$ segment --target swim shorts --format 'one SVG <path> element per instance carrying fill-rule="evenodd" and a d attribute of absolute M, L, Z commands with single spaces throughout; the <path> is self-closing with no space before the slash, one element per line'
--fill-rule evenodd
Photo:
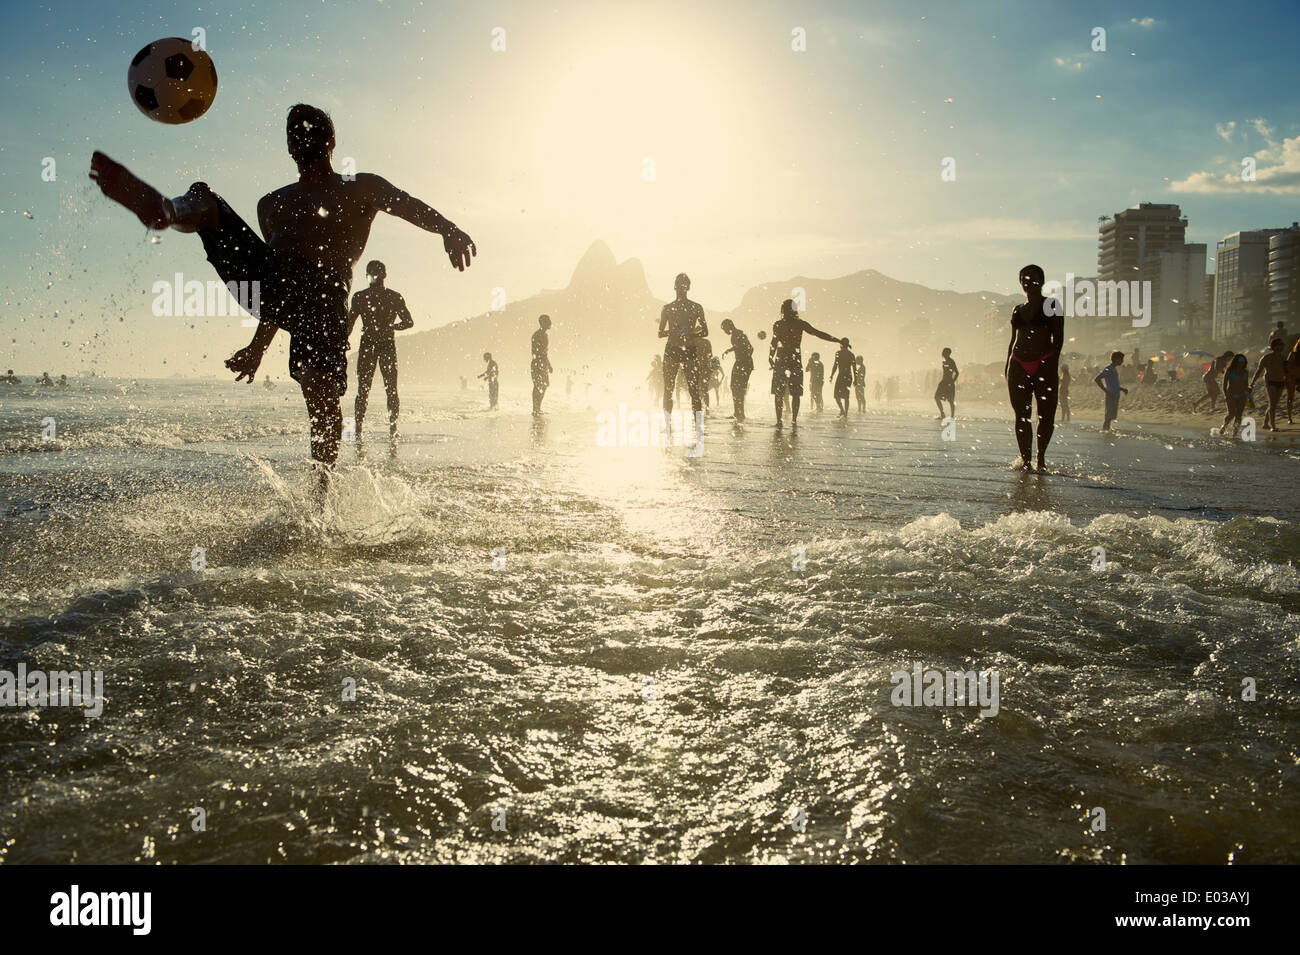
<path fill-rule="evenodd" d="M 256 317 L 290 333 L 289 373 L 299 383 L 309 368 L 315 375 L 324 375 L 340 397 L 347 389 L 347 312 L 351 275 L 326 269 L 315 263 L 274 252 L 221 197 L 215 196 L 219 206 L 218 225 L 197 230 L 209 261 L 224 282 L 257 282 L 259 292 L 243 303 Z"/>
<path fill-rule="evenodd" d="M 804 372 L 798 356 L 793 356 L 786 358 L 776 359 L 772 370 L 771 395 L 780 395 L 788 392 L 791 397 L 800 397 L 803 393 L 803 376 Z"/>

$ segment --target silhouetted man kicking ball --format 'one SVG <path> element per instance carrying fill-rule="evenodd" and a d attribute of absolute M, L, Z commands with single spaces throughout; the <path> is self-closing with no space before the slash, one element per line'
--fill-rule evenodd
<path fill-rule="evenodd" d="M 533 386 L 532 395 L 533 416 L 540 416 L 542 399 L 549 385 L 549 377 L 553 370 L 548 357 L 549 342 L 548 331 L 552 323 L 548 315 L 544 314 L 538 317 L 539 329 L 533 333 L 531 340 L 531 363 L 530 368 Z"/>
<path fill-rule="evenodd" d="M 786 299 L 781 306 L 781 317 L 773 324 L 769 355 L 769 364 L 772 370 L 771 392 L 775 400 L 776 426 L 779 430 L 783 425 L 783 397 L 788 394 L 791 400 L 791 428 L 796 429 L 803 387 L 803 367 L 801 355 L 802 336 L 805 332 L 827 341 L 839 342 L 835 336 L 818 330 L 799 317 L 792 299 Z"/>
<path fill-rule="evenodd" d="M 256 281 L 260 288 L 259 323 L 251 343 L 225 362 L 240 380 L 252 381 L 267 347 L 280 327 L 291 335 L 289 370 L 302 389 L 310 419 L 312 456 L 320 470 L 322 489 L 337 458 L 342 429 L 340 400 L 346 389 L 347 316 L 351 274 L 365 247 L 375 215 L 384 211 L 444 237 L 444 248 L 453 266 L 463 271 L 477 252 L 471 238 L 435 210 L 376 175 L 365 173 L 345 178 L 332 170 L 331 160 L 336 141 L 332 121 L 325 111 L 300 103 L 290 109 L 287 121 L 288 152 L 298 166 L 299 180 L 265 196 L 258 203 L 258 220 L 265 242 L 206 183 L 196 182 L 185 195 L 170 200 L 100 152 L 94 152 L 90 174 L 107 196 L 129 209 L 149 228 L 199 233 L 209 260 L 224 282 Z"/>
<path fill-rule="evenodd" d="M 380 260 L 372 260 L 365 269 L 371 284 L 353 296 L 349 319 L 348 335 L 349 339 L 359 317 L 362 322 L 362 334 L 359 347 L 357 366 L 358 389 L 355 401 L 355 433 L 358 455 L 364 457 L 363 424 L 370 389 L 376 368 L 380 370 L 386 394 L 390 431 L 390 454 L 395 456 L 397 451 L 399 402 L 394 331 L 413 328 L 413 319 L 401 295 L 385 286 L 386 267 Z"/>

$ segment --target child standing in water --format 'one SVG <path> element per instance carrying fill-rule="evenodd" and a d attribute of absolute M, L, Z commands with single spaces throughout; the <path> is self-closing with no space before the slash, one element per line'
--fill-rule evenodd
<path fill-rule="evenodd" d="M 1105 419 L 1101 430 L 1107 432 L 1111 430 L 1110 426 L 1113 421 L 1117 419 L 1120 394 L 1128 394 L 1128 389 L 1120 386 L 1118 369 L 1124 362 L 1124 352 L 1116 351 L 1111 354 L 1111 362 L 1098 374 L 1094 380 L 1103 391 L 1106 396 L 1105 401 Z"/>
<path fill-rule="evenodd" d="M 866 379 L 865 356 L 857 356 L 854 372 L 854 390 L 858 413 L 864 413 L 866 408 Z M 880 382 L 876 383 L 876 401 L 880 402 Z"/>
<path fill-rule="evenodd" d="M 1234 422 L 1233 438 L 1240 433 L 1242 415 L 1251 391 L 1249 377 L 1248 360 L 1244 354 L 1236 354 L 1232 358 L 1224 375 L 1223 384 L 1227 411 L 1219 434 L 1225 434 L 1230 421 Z"/>

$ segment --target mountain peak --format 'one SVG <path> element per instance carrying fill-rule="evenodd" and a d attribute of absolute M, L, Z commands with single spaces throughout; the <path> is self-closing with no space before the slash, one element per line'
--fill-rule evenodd
<path fill-rule="evenodd" d="M 615 257 L 608 244 L 602 240 L 596 240 L 583 255 L 575 269 L 570 282 L 570 287 L 594 283 L 599 284 L 605 283 L 617 265 Z"/>

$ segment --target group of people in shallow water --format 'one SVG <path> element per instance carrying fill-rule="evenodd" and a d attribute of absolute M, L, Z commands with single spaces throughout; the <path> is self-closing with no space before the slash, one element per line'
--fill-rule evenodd
<path fill-rule="evenodd" d="M 48 372 L 44 372 L 40 378 L 33 383 L 40 387 L 58 387 L 62 389 L 66 389 L 71 386 L 65 373 L 56 383 Z M 15 375 L 14 369 L 8 369 L 6 374 L 0 377 L 0 384 L 9 385 L 19 385 L 23 383 L 23 379 Z"/>
<path fill-rule="evenodd" d="M 718 356 L 714 357 L 703 307 L 689 298 L 690 278 L 684 272 L 675 278 L 675 299 L 662 307 L 658 335 L 666 340 L 662 357 L 654 356 L 648 380 L 653 401 L 661 399 L 666 423 L 684 387 L 689 396 L 697 433 L 701 432 L 705 408 L 709 406 L 709 390 L 716 394 L 727 379 L 720 360 L 733 352 L 735 356 L 729 379 L 735 421 L 745 422 L 749 381 L 754 369 L 754 347 L 747 334 L 727 318 L 719 325 L 731 344 Z M 801 355 L 804 333 L 840 345 L 832 362 L 831 383 L 840 418 L 849 416 L 851 389 L 856 388 L 859 411 L 865 409 L 865 359 L 853 355 L 849 339 L 821 331 L 800 317 L 792 299 L 784 300 L 772 328 L 768 357 L 777 429 L 782 429 L 788 410 L 792 430 L 797 428 L 807 372 L 814 409 L 822 410 L 825 368 L 818 353 L 813 353 L 806 365 Z"/>
<path fill-rule="evenodd" d="M 532 334 L 530 345 L 531 350 L 530 371 L 532 382 L 532 413 L 535 418 L 544 413 L 540 407 L 550 382 L 550 376 L 554 370 L 549 360 L 549 330 L 553 322 L 547 314 L 538 317 L 539 328 Z M 482 355 L 486 369 L 476 377 L 486 382 L 489 393 L 489 410 L 497 410 L 499 397 L 499 365 L 488 351 Z M 568 390 L 572 389 L 572 378 L 568 383 Z"/>
<path fill-rule="evenodd" d="M 1286 395 L 1286 414 L 1288 423 L 1293 423 L 1293 407 L 1295 392 L 1300 383 L 1300 338 L 1287 353 L 1285 323 L 1279 321 L 1270 332 L 1267 349 L 1258 362 L 1251 377 L 1247 355 L 1229 350 L 1210 361 L 1202 379 L 1206 392 L 1191 405 L 1194 413 L 1208 400 L 1208 413 L 1215 414 L 1220 396 L 1224 401 L 1227 411 L 1218 433 L 1226 435 L 1231 423 L 1234 437 L 1240 432 L 1244 410 L 1253 403 L 1252 391 L 1260 378 L 1264 379 L 1267 398 L 1267 409 L 1264 416 L 1264 427 L 1271 431 L 1280 431 L 1277 421 L 1284 391 Z"/>
<path fill-rule="evenodd" d="M 257 329 L 250 344 L 225 361 L 238 380 L 252 381 L 278 329 L 290 334 L 289 372 L 301 387 L 310 422 L 311 451 L 324 487 L 337 459 L 342 430 L 341 398 L 347 389 L 347 343 L 358 319 L 362 322 L 355 415 L 356 438 L 360 451 L 368 394 L 376 369 L 382 376 L 388 403 L 390 446 L 395 452 L 399 406 L 394 333 L 414 323 L 401 295 L 385 286 L 386 267 L 376 259 L 366 266 L 370 286 L 349 299 L 352 271 L 363 254 L 375 216 L 384 211 L 440 236 L 451 265 L 462 272 L 478 253 L 470 236 L 430 206 L 374 174 L 341 175 L 331 168 L 336 135 L 331 117 L 317 107 L 298 103 L 289 110 L 286 125 L 287 151 L 298 167 L 298 180 L 264 196 L 256 207 L 260 236 L 206 183 L 196 181 L 184 195 L 169 199 L 99 151 L 93 154 L 90 175 L 105 195 L 127 208 L 149 229 L 198 233 L 208 259 L 224 283 L 256 281 L 261 287 Z M 1044 270 L 1032 264 L 1019 271 L 1026 302 L 1013 310 L 1005 371 L 1022 467 L 1043 469 L 1059 402 L 1070 381 L 1058 368 L 1064 339 L 1062 309 L 1043 296 Z M 703 308 L 689 298 L 690 279 L 683 273 L 675 281 L 676 298 L 662 308 L 658 335 L 667 341 L 655 374 L 667 422 L 680 383 L 688 393 L 699 433 L 710 387 L 716 396 L 725 379 L 719 358 L 735 353 L 730 379 L 736 421 L 744 421 L 754 348 L 747 335 L 729 319 L 720 326 L 731 342 L 721 356 L 713 357 Z M 786 299 L 772 328 L 768 357 L 777 428 L 783 428 L 787 407 L 791 427 L 796 429 L 807 372 L 816 408 L 821 409 L 824 368 L 817 353 L 805 364 L 801 351 L 804 334 L 839 345 L 832 362 L 831 383 L 840 418 L 848 415 L 850 390 L 856 391 L 859 411 L 865 408 L 865 360 L 853 354 L 848 339 L 819 330 L 800 317 L 792 300 Z M 532 338 L 533 415 L 538 415 L 553 370 L 549 360 L 549 316 L 541 315 Z M 1279 341 L 1260 364 L 1254 378 L 1264 375 L 1270 396 L 1269 426 L 1276 426 L 1276 398 L 1287 376 Z M 945 348 L 940 382 L 934 396 L 940 417 L 955 415 L 956 365 Z M 1230 418 L 1242 389 L 1244 356 L 1234 355 L 1224 373 Z M 491 406 L 497 403 L 499 370 L 490 353 L 483 354 Z M 1119 400 L 1118 377 L 1105 371 L 1095 379 L 1110 399 Z M 1037 456 L 1032 411 L 1037 405 Z"/>

